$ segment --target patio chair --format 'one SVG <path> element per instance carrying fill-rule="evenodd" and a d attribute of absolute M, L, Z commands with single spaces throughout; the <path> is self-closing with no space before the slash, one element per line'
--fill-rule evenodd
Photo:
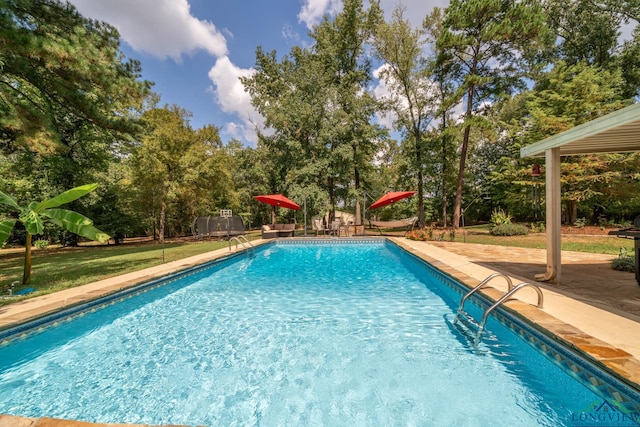
<path fill-rule="evenodd" d="M 324 235 L 326 235 L 330 230 L 331 229 L 324 227 L 324 226 L 321 219 L 312 219 L 312 227 L 316 232 L 316 236 L 318 236 L 320 232 Z"/>
<path fill-rule="evenodd" d="M 330 225 L 330 234 L 332 234 L 335 236 L 339 237 L 342 233 L 344 231 L 346 236 L 346 231 L 345 227 L 340 219 L 339 219 L 332 221 Z"/>

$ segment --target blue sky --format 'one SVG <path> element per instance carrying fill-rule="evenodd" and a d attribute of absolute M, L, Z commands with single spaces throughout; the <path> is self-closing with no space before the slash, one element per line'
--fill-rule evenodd
<path fill-rule="evenodd" d="M 255 126 L 262 127 L 263 120 L 250 104 L 250 100 L 239 81 L 239 76 L 249 76 L 254 71 L 256 46 L 262 46 L 266 51 L 276 50 L 279 58 L 288 53 L 293 45 L 311 43 L 306 33 L 326 15 L 333 16 L 341 10 L 342 0 L 68 0 L 85 16 L 107 22 L 119 29 L 124 55 L 141 61 L 144 79 L 155 82 L 154 91 L 160 95 L 162 104 L 176 104 L 192 113 L 191 124 L 196 129 L 208 124 L 218 126 L 223 143 L 235 138 L 252 147 L 256 142 Z M 405 14 L 417 27 L 434 6 L 445 7 L 449 0 L 404 0 Z M 387 19 L 398 2 L 395 0 L 380 0 Z"/>

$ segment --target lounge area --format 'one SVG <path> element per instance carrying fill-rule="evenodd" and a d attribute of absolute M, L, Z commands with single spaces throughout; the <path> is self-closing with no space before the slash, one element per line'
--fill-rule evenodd
<path fill-rule="evenodd" d="M 295 231 L 296 223 L 290 223 L 286 224 L 282 223 L 277 223 L 275 224 L 267 225 L 263 225 L 261 230 L 263 239 L 269 239 L 283 237 L 293 237 Z"/>

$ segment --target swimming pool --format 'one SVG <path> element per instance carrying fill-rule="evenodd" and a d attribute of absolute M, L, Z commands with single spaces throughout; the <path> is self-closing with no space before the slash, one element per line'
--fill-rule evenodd
<path fill-rule="evenodd" d="M 258 249 L 255 257 L 239 256 L 145 287 L 145 292 L 32 334 L 23 339 L 13 339 L 0 350 L 0 412 L 31 417 L 45 416 L 93 421 L 161 424 L 260 425 L 576 425 L 575 418 L 605 398 L 588 389 L 495 319 L 490 319 L 482 351 L 478 352 L 447 322 L 461 299 L 455 283 L 388 242 L 344 242 L 328 244 L 324 241 L 317 244 L 281 242 Z M 479 317 L 480 307 L 469 305 L 469 311 Z"/>

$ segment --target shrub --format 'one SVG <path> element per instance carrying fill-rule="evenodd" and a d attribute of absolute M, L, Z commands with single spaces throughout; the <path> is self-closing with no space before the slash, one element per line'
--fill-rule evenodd
<path fill-rule="evenodd" d="M 632 226 L 634 224 L 630 221 L 626 220 L 622 220 L 618 222 L 613 222 L 611 225 L 618 228 L 627 228 Z"/>
<path fill-rule="evenodd" d="M 413 240 L 424 241 L 433 240 L 433 229 L 430 227 L 426 227 L 423 229 L 416 229 L 409 231 L 406 235 L 407 238 Z"/>
<path fill-rule="evenodd" d="M 58 235 L 57 242 L 54 239 L 54 243 L 58 243 L 64 247 L 75 247 L 79 246 L 79 240 L 77 235 L 69 231 L 65 230 L 60 230 Z"/>
<path fill-rule="evenodd" d="M 512 216 L 501 209 L 495 209 L 492 213 L 491 217 L 490 222 L 495 226 L 503 225 L 512 223 Z"/>
<path fill-rule="evenodd" d="M 611 264 L 612 269 L 620 271 L 635 272 L 635 262 L 634 257 L 630 256 L 623 256 L 625 257 L 620 257 L 613 260 Z"/>
<path fill-rule="evenodd" d="M 545 231 L 545 223 L 543 222 L 539 222 L 541 223 L 531 223 L 530 228 L 531 232 L 534 233 L 544 233 Z"/>
<path fill-rule="evenodd" d="M 490 234 L 496 236 L 507 236 L 524 235 L 528 235 L 528 229 L 525 225 L 514 224 L 508 223 L 510 224 L 504 224 L 496 225 L 490 229 Z"/>
<path fill-rule="evenodd" d="M 621 248 L 619 257 L 615 259 L 611 262 L 611 266 L 614 270 L 630 272 L 635 272 L 635 260 L 634 256 L 627 255 L 626 249 Z"/>
<path fill-rule="evenodd" d="M 406 238 L 411 240 L 422 241 L 426 241 L 431 239 L 432 231 L 431 229 L 416 229 L 411 231 L 406 234 Z"/>
<path fill-rule="evenodd" d="M 39 249 L 46 249 L 49 245 L 49 241 L 47 240 L 39 239 L 41 240 L 37 240 L 34 242 L 34 246 Z"/>
<path fill-rule="evenodd" d="M 607 217 L 601 214 L 599 215 L 598 216 L 598 223 L 601 229 L 604 229 L 608 224 Z"/>
<path fill-rule="evenodd" d="M 586 218 L 579 218 L 575 221 L 574 225 L 579 228 L 584 228 L 586 224 Z"/>

